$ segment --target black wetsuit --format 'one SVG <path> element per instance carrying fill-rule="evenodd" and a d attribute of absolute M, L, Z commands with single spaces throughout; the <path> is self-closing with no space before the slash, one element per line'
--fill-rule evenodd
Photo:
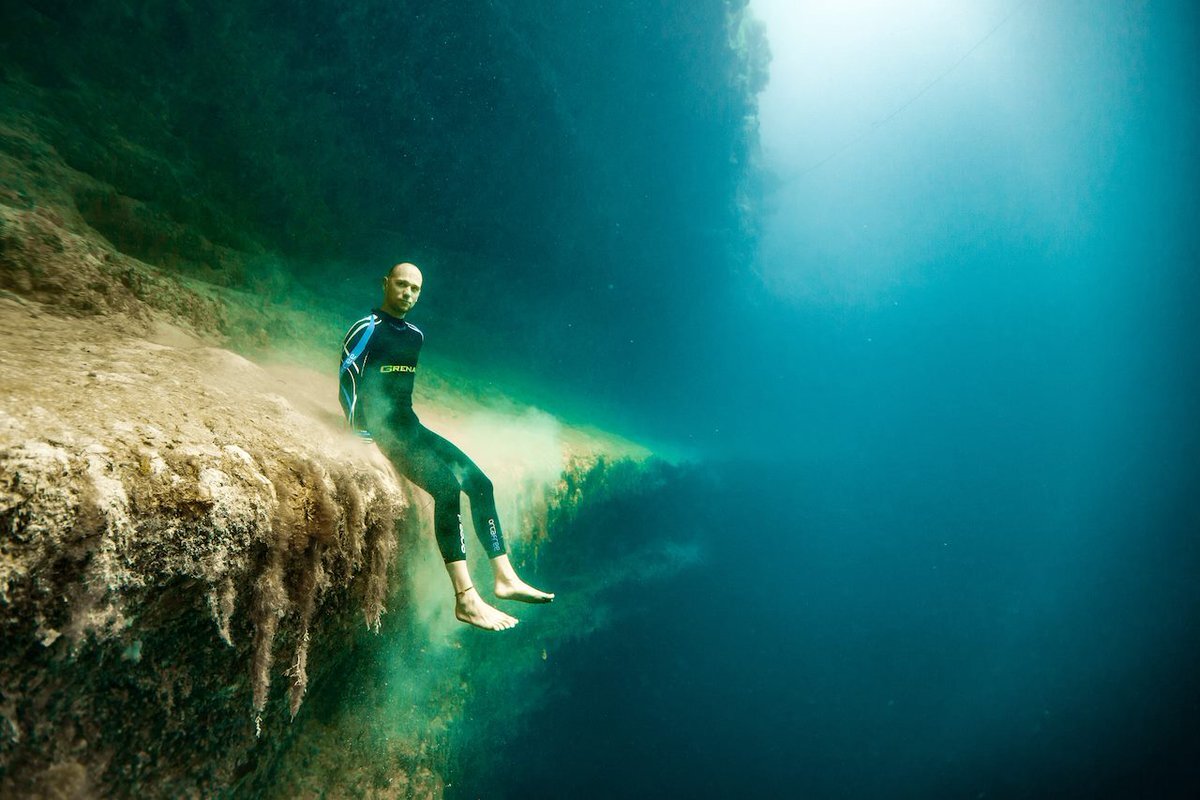
<path fill-rule="evenodd" d="M 465 560 L 466 554 L 461 518 L 461 492 L 468 494 L 476 534 L 491 559 L 506 553 L 490 480 L 461 450 L 422 425 L 412 409 L 412 394 L 423 333 L 410 323 L 378 309 L 352 325 L 343 342 L 339 399 L 350 426 L 358 436 L 375 443 L 401 474 L 429 493 L 435 502 L 435 535 L 445 562 Z"/>

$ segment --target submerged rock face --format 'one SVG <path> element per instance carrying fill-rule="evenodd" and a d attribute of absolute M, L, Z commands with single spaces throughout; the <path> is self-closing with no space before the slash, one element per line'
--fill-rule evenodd
<path fill-rule="evenodd" d="M 765 85 L 768 51 L 745 0 L 611 1 L 582 5 L 572 0 L 502 0 L 473 4 L 399 0 L 312 1 L 196 0 L 183 5 L 133 0 L 9 0 L 0 11 L 0 199 L 17 206 L 49 202 L 98 232 L 122 254 L 213 283 L 286 297 L 297 282 L 324 293 L 350 271 L 407 258 L 429 269 L 432 280 L 421 314 L 437 314 L 439 340 L 475 348 L 483 362 L 533 371 L 599 397 L 634 371 L 648 387 L 642 405 L 655 403 L 681 347 L 702 354 L 708 321 L 726 308 L 728 282 L 749 277 L 758 193 L 755 174 L 757 92 Z M 593 347 L 594 330 L 622 329 L 609 359 L 580 358 Z M 689 288 L 689 308 L 664 316 L 683 285 Z M 657 401 L 669 420 L 679 398 Z"/>
<path fill-rule="evenodd" d="M 0 795 L 20 797 L 342 796 L 437 797 L 453 762 L 452 729 L 472 690 L 471 670 L 479 664 L 449 613 L 444 577 L 428 534 L 426 499 L 397 478 L 376 450 L 346 434 L 336 403 L 333 371 L 282 363 L 264 367 L 215 344 L 219 321 L 238 311 L 111 250 L 104 241 L 68 232 L 47 219 L 6 208 L 0 256 L 8 289 L 0 299 Z M 622 457 L 646 455 L 628 443 L 564 426 L 548 414 L 499 399 L 483 409 L 479 392 L 444 382 L 429 417 L 470 449 L 494 478 L 517 562 L 548 545 L 551 519 L 579 501 L 580 477 Z M 109 305 L 76 303 L 80 279 Z M 547 628 L 517 648 L 541 650 L 554 634 Z M 147 300 L 123 289 L 133 285 L 157 287 Z"/>
<path fill-rule="evenodd" d="M 450 732 L 482 658 L 452 619 L 423 501 L 376 454 L 342 434 L 328 357 L 337 346 L 336 315 L 314 245 L 392 259 L 397 227 L 417 256 L 456 264 L 424 306 L 444 332 L 468 319 L 485 329 L 524 301 L 529 323 L 508 338 L 469 336 L 475 358 L 494 366 L 538 354 L 559 369 L 592 370 L 576 353 L 592 345 L 581 319 L 633 308 L 631 321 L 654 326 L 643 310 L 696 264 L 680 253 L 721 259 L 711 237 L 741 237 L 741 213 L 732 204 L 750 156 L 753 121 L 748 52 L 728 38 L 745 20 L 742 0 L 658 6 L 625 3 L 590 21 L 564 1 L 536 10 L 509 1 L 467 11 L 453 5 L 372 2 L 354 11 L 317 3 L 305 15 L 267 3 L 202 3 L 192 15 L 143 2 L 67 4 L 26 0 L 0 10 L 4 64 L 0 65 L 0 797 L 439 796 L 452 758 Z M 550 519 L 579 500 L 582 477 L 641 450 L 495 397 L 494 390 L 442 378 L 430 417 L 494 476 L 515 561 L 549 546 Z M 609 270 L 620 264 L 643 301 L 596 293 L 579 277 L 587 258 Z M 492 658 L 544 663 L 549 625 L 490 652 Z M 320 369 L 268 369 L 237 354 L 270 353 L 315 347 Z M 518 260 L 535 265 L 539 285 L 568 302 L 548 304 L 509 274 Z M 665 142 L 707 129 L 700 159 Z M 720 186 L 702 215 L 677 201 Z M 654 230 L 658 247 L 629 246 L 637 230 Z M 294 288 L 297 276 L 322 289 L 318 303 Z M 445 36 L 490 57 L 462 60 Z M 611 69 L 610 43 L 621 43 L 626 69 Z M 326 33 L 329 52 L 310 45 Z"/>
<path fill-rule="evenodd" d="M 279 392 L 278 380 L 238 355 L 177 336 L 177 345 L 138 337 L 98 320 L 60 318 L 33 304 L 0 299 L 0 376 L 5 396 L 0 411 L 0 632 L 1 715 L 0 752 L 5 793 L 49 792 L 59 783 L 102 794 L 125 793 L 152 775 L 154 791 L 165 797 L 207 792 L 234 783 L 233 769 L 260 746 L 255 733 L 277 738 L 288 714 L 267 708 L 273 678 L 286 674 L 287 712 L 297 713 L 311 673 L 330 668 L 309 658 L 310 642 L 363 625 L 377 629 L 386 603 L 398 590 L 396 572 L 397 520 L 405 506 L 404 494 L 384 465 Z"/>

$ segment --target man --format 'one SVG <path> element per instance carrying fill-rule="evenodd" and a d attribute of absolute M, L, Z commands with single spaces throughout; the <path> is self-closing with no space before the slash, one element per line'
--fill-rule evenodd
<path fill-rule="evenodd" d="M 485 602 L 473 585 L 466 564 L 466 547 L 461 518 L 461 493 L 469 495 L 475 533 L 489 557 L 494 576 L 494 594 L 499 598 L 534 603 L 552 602 L 554 595 L 531 587 L 517 576 L 506 552 L 490 480 L 461 450 L 422 425 L 412 409 L 412 394 L 423 333 L 404 318 L 419 298 L 423 278 L 416 265 L 400 262 L 383 277 L 383 304 L 352 326 L 345 337 L 342 350 L 339 399 L 350 426 L 361 438 L 374 442 L 399 472 L 433 497 L 435 536 L 455 593 L 455 615 L 460 621 L 488 630 L 506 630 L 516 625 L 518 620 Z"/>

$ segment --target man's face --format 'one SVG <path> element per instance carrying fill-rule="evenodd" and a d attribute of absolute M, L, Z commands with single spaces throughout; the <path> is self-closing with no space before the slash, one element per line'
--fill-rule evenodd
<path fill-rule="evenodd" d="M 416 303 L 421 291 L 422 279 L 421 273 L 416 266 L 408 263 L 404 263 L 396 266 L 383 281 L 383 308 L 390 313 L 401 315 L 406 314 Z"/>

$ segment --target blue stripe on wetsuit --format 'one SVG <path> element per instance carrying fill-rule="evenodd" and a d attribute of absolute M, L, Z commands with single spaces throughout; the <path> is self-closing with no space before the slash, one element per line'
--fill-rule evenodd
<path fill-rule="evenodd" d="M 366 328 L 360 332 L 359 338 L 352 351 L 348 353 L 342 361 L 339 376 L 340 390 L 343 410 L 347 420 L 358 436 L 369 441 L 372 437 L 369 432 L 355 424 L 357 401 L 357 382 L 351 369 L 361 374 L 361 369 L 356 366 L 358 360 L 363 354 L 378 322 L 378 318 L 372 313 L 367 319 Z M 349 377 L 349 392 L 346 382 Z M 344 344 L 342 352 L 347 352 Z"/>

